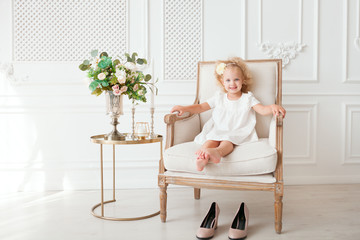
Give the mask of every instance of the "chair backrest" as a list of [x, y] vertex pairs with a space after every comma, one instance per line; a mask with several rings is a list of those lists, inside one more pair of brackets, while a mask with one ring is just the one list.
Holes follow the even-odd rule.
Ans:
[[[282, 75], [281, 60], [277, 59], [268, 59], [264, 60], [249, 60], [245, 61], [251, 71], [253, 78], [253, 88], [250, 90], [259, 101], [264, 105], [277, 104], [281, 104], [282, 96]], [[215, 72], [215, 61], [210, 62], [199, 62], [198, 65], [197, 92], [195, 103], [201, 103], [213, 96], [215, 92], [221, 89], [217, 83], [214, 72]], [[259, 138], [267, 138], [269, 134], [269, 128], [272, 117], [271, 115], [267, 116], [262, 116], [258, 114], [256, 116], [257, 120], [256, 129]], [[201, 129], [211, 115], [211, 110], [200, 114]]]

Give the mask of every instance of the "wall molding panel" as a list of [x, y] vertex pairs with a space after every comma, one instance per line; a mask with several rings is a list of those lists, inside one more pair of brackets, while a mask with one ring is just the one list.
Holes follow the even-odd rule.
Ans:
[[[258, 17], [259, 15], [258, 24], [259, 22], [258, 31], [258, 49], [264, 53], [268, 57], [272, 59], [282, 59], [282, 64], [284, 71], [287, 71], [286, 66], [295, 60], [298, 55], [303, 53], [303, 51], [308, 45], [303, 42], [303, 31], [304, 27], [303, 22], [304, 15], [303, 2], [305, 0], [298, 0], [298, 36], [296, 40], [285, 42], [280, 42], [264, 41], [263, 36], [263, 0], [258, 0]], [[314, 33], [313, 48], [314, 54], [312, 67], [314, 69], [311, 77], [300, 77], [284, 78], [283, 81], [286, 82], [297, 83], [301, 83], [318, 82], [318, 50], [319, 40], [318, 36], [319, 14], [319, 0], [315, 0], [314, 3], [314, 17], [313, 15], [315, 21], [313, 35]]]
[[[343, 32], [344, 30], [343, 37], [343, 75], [343, 83], [355, 83], [360, 84], [360, 76], [354, 77], [349, 77], [349, 63], [350, 65], [349, 56], [350, 47], [354, 49], [358, 54], [360, 51], [360, 0], [343, 0]], [[351, 8], [351, 11], [356, 11], [356, 18], [350, 18], [354, 21], [351, 22], [349, 17]], [[355, 31], [349, 28], [350, 23], [355, 24]], [[353, 41], [348, 37], [350, 33], [353, 37]], [[356, 2], [356, 7], [352, 5]], [[354, 45], [348, 43], [353, 42]], [[355, 23], [354, 19], [357, 21]], [[356, 59], [359, 60], [360, 58]], [[350, 5], [351, 2], [351, 7]]]
[[360, 164], [360, 107], [360, 103], [344, 103], [343, 106], [344, 112], [343, 116], [344, 116], [343, 122], [345, 126], [343, 146], [344, 157], [343, 164], [347, 165], [348, 164]]
[[[317, 134], [316, 124], [317, 122], [317, 113], [318, 103], [306, 103], [308, 104], [300, 103], [295, 103], [293, 102], [284, 104], [285, 109], [287, 110], [288, 118], [290, 118], [291, 114], [294, 113], [301, 114], [305, 116], [303, 119], [305, 122], [306, 128], [301, 127], [300, 124], [304, 124], [303, 120], [302, 122], [297, 122], [298, 126], [297, 125], [298, 129], [301, 129], [301, 132], [306, 132], [306, 138], [302, 142], [306, 143], [305, 151], [299, 154], [289, 153], [286, 151], [284, 151], [284, 165], [301, 165], [316, 164]], [[284, 145], [287, 144], [287, 141], [294, 141], [293, 146], [300, 146], [298, 137], [292, 133], [287, 135], [286, 122], [289, 119], [285, 120], [284, 135], [288, 137], [288, 139], [284, 138]], [[294, 128], [291, 129], [295, 130]], [[286, 149], [286, 147], [283, 148]]]
[[259, 39], [258, 41], [259, 49], [266, 55], [272, 59], [282, 59], [282, 66], [284, 70], [291, 60], [295, 59], [298, 54], [302, 51], [306, 44], [304, 44], [302, 39], [303, 31], [302, 32], [303, 26], [303, 0], [298, 0], [299, 11], [298, 16], [299, 14], [298, 25], [298, 37], [297, 42], [293, 41], [294, 42], [283, 42], [273, 43], [269, 41], [263, 42], [263, 0], [259, 0]]

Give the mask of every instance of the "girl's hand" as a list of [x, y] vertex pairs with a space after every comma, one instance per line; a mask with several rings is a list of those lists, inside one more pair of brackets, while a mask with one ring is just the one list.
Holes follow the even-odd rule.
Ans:
[[279, 112], [280, 113], [284, 116], [282, 117], [285, 118], [286, 112], [286, 110], [281, 106], [274, 104], [272, 105], [270, 105], [272, 112], [274, 116], [279, 116]]
[[175, 106], [171, 109], [171, 113], [178, 112], [178, 116], [181, 116], [184, 112], [184, 107], [182, 106], [177, 105]]

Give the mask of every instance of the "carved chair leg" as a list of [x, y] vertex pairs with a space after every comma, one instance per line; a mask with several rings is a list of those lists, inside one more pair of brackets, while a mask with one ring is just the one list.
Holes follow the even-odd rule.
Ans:
[[164, 184], [160, 186], [160, 217], [162, 222], [166, 222], [167, 212], [167, 185], [169, 184]]
[[274, 205], [275, 209], [275, 229], [278, 234], [280, 234], [282, 230], [282, 215], [283, 205], [282, 201], [283, 197], [282, 194], [276, 192], [275, 195], [275, 201]]
[[201, 189], [199, 188], [194, 188], [194, 198], [196, 199], [200, 199], [200, 197]]

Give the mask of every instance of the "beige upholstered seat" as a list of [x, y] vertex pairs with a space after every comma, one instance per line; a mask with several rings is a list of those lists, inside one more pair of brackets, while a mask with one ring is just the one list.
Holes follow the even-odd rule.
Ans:
[[277, 153], [275, 148], [268, 144], [268, 139], [261, 139], [257, 142], [247, 143], [239, 146], [235, 146], [234, 151], [226, 157], [222, 158], [220, 163], [218, 164], [209, 163], [201, 173], [196, 170], [196, 156], [194, 153], [202, 146], [194, 142], [188, 142], [179, 144], [167, 149], [164, 154], [164, 165], [167, 171], [182, 172], [221, 176], [232, 176], [255, 175], [271, 173], [275, 170], [277, 161]]
[[[194, 187], [195, 198], [200, 199], [200, 188], [213, 188], [243, 190], [260, 190], [273, 191], [275, 196], [275, 226], [276, 232], [280, 233], [282, 225], [283, 170], [282, 165], [282, 115], [276, 119], [274, 117], [257, 115], [256, 131], [259, 138], [259, 142], [248, 143], [236, 146], [231, 154], [221, 159], [220, 164], [208, 164], [202, 172], [197, 172], [195, 162], [196, 158], [195, 151], [201, 146], [193, 142], [195, 136], [200, 133], [203, 126], [211, 115], [211, 110], [200, 114], [186, 114], [180, 117], [175, 114], [169, 114], [165, 116], [165, 122], [167, 126], [166, 147], [163, 158], [160, 162], [159, 175], [160, 199], [161, 207], [160, 214], [162, 222], [166, 222], [166, 207], [167, 195], [166, 191], [168, 184], [186, 185]], [[281, 91], [282, 77], [281, 60], [251, 60], [246, 62], [253, 76], [254, 82], [252, 91], [257, 99], [264, 105], [276, 103], [281, 104]], [[201, 103], [212, 97], [219, 88], [214, 77], [215, 62], [199, 62], [198, 68], [197, 94], [195, 103]]]

